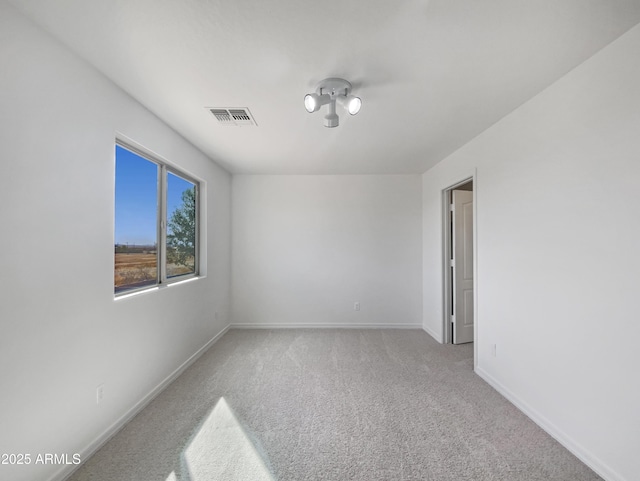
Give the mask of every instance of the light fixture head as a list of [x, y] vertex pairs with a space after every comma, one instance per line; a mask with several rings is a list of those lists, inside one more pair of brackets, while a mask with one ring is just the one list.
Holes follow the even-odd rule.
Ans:
[[325, 126], [331, 128], [339, 125], [339, 119], [335, 111], [336, 102], [338, 102], [352, 115], [356, 115], [360, 110], [362, 103], [361, 99], [355, 96], [351, 95], [352, 86], [350, 82], [340, 78], [326, 78], [317, 85], [315, 93], [307, 94], [304, 99], [305, 107], [308, 112], [311, 113], [318, 111], [322, 105], [329, 104], [329, 112], [325, 117]]
[[306, 110], [310, 113], [318, 111], [322, 105], [328, 104], [331, 100], [331, 97], [327, 94], [320, 94], [314, 93], [312, 94], [307, 94], [304, 98], [304, 102]]
[[333, 99], [329, 105], [329, 113], [324, 117], [325, 121], [325, 127], [331, 128], [339, 126], [339, 118], [336, 112], [336, 101]]
[[352, 115], [356, 115], [360, 111], [362, 103], [360, 98], [352, 95], [345, 96], [339, 96], [338, 100], [343, 107]]

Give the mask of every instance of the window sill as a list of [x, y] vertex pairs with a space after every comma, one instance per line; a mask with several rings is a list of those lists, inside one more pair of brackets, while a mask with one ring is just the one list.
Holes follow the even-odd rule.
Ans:
[[168, 288], [170, 288], [190, 283], [197, 280], [205, 278], [205, 276], [194, 276], [186, 279], [178, 280], [161, 285], [156, 285], [129, 292], [124, 293], [114, 296], [114, 301], [118, 301], [154, 292]]

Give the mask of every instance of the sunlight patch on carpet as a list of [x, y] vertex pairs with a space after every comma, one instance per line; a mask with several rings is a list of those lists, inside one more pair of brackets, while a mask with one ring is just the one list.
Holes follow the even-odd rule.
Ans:
[[234, 415], [224, 398], [220, 398], [195, 436], [185, 450], [184, 457], [190, 481], [231, 480], [256, 481], [274, 481], [262, 458]]

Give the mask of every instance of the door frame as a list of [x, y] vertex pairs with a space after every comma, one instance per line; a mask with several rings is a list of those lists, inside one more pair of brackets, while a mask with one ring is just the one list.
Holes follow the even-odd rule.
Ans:
[[460, 180], [450, 184], [449, 186], [442, 190], [441, 200], [442, 204], [442, 259], [443, 281], [443, 343], [451, 345], [453, 341], [451, 327], [451, 300], [453, 296], [451, 285], [452, 280], [451, 271], [449, 267], [449, 261], [451, 253], [451, 239], [449, 205], [450, 203], [451, 191], [471, 181], [473, 185], [473, 266], [474, 312], [474, 369], [477, 365], [478, 339], [479, 326], [478, 319], [478, 263], [477, 234], [478, 230], [477, 213], [477, 196], [478, 188], [476, 171], [471, 175], [465, 176]]

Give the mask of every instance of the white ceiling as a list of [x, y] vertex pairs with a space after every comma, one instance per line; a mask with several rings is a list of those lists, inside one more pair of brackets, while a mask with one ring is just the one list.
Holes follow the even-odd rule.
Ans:
[[[10, 0], [11, 4], [45, 28], [225, 168], [235, 173], [330, 174], [422, 173], [572, 69], [640, 21], [640, 0], [333, 0], [77, 0]], [[323, 126], [324, 111], [307, 114], [302, 99], [322, 78], [334, 76], [350, 80], [364, 104], [360, 113], [352, 118], [339, 108], [340, 126], [331, 130]], [[222, 127], [204, 107], [248, 107], [256, 119], [258, 127]]]

